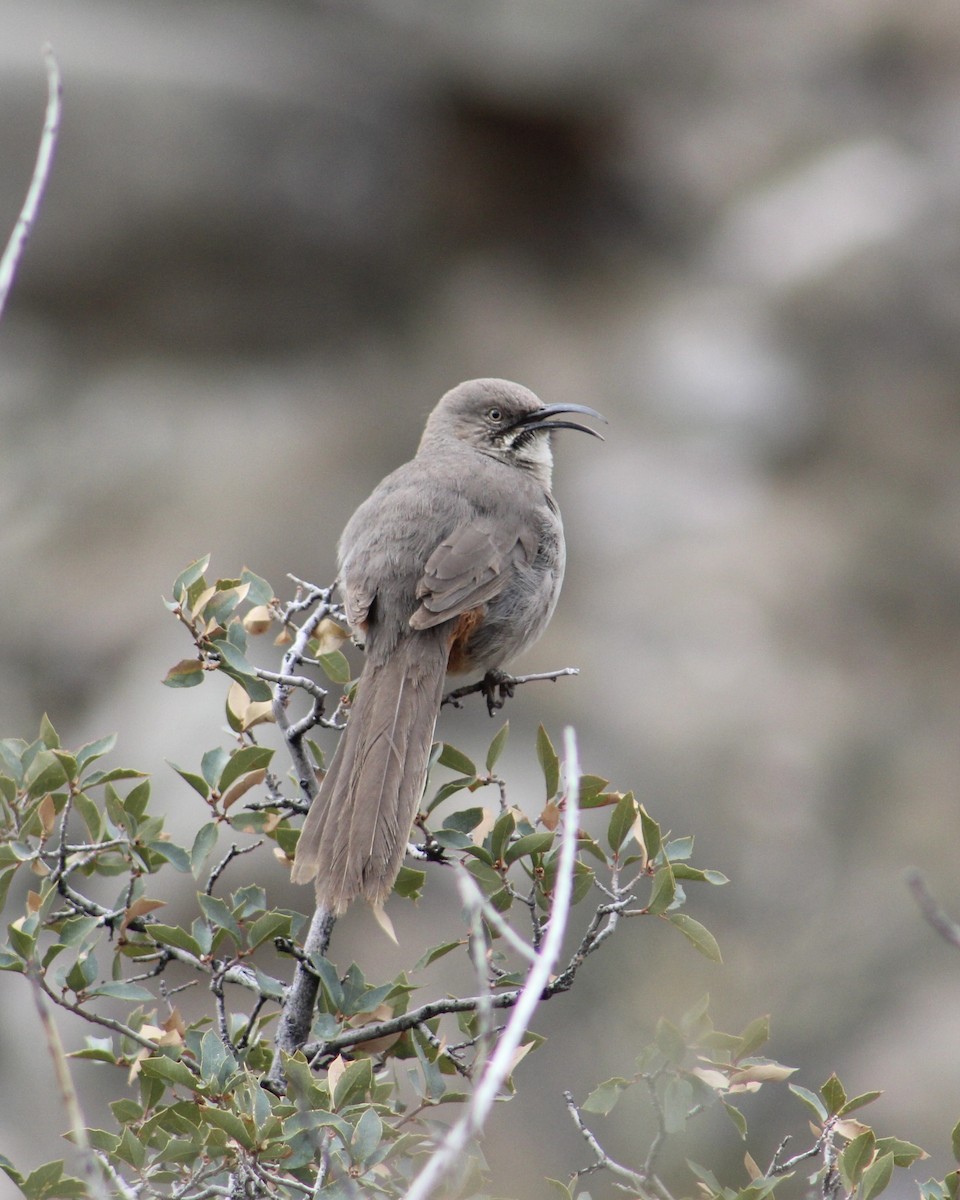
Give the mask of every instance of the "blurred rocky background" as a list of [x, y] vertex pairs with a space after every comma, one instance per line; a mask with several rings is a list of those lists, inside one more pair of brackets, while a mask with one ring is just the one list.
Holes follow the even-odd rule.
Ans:
[[[118, 728], [123, 759], [151, 770], [174, 820], [193, 796], [162, 759], [191, 763], [218, 738], [219, 699], [160, 688], [163, 671], [188, 649], [159, 600], [183, 565], [208, 549], [222, 575], [248, 565], [280, 586], [286, 572], [327, 582], [341, 524], [380, 476], [414, 450], [424, 415], [446, 387], [479, 373], [517, 378], [549, 401], [588, 402], [611, 418], [607, 444], [559, 438], [557, 490], [568, 528], [570, 571], [556, 621], [525, 667], [582, 666], [580, 679], [524, 689], [510, 707], [512, 762], [529, 763], [537, 720], [577, 725], [585, 766], [635, 790], [665, 827], [697, 834], [697, 861], [732, 877], [690, 909], [719, 935], [726, 965], [707, 965], [671, 930], [638, 922], [607, 946], [575, 991], [539, 1015], [550, 1044], [523, 1065], [518, 1099], [498, 1109], [486, 1143], [499, 1194], [530, 1198], [589, 1158], [560, 1098], [625, 1070], [660, 1014], [675, 1015], [709, 989], [723, 1028], [774, 1013], [774, 1052], [815, 1089], [835, 1067], [852, 1091], [884, 1087], [875, 1123], [938, 1152], [919, 1174], [948, 1169], [949, 1130], [960, 1115], [960, 963], [921, 920], [903, 884], [903, 867], [916, 863], [945, 903], [960, 911], [955, 861], [960, 822], [960, 23], [953, 0], [331, 0], [4, 1], [0, 23], [0, 238], [12, 227], [31, 173], [46, 100], [41, 45], [52, 41], [65, 77], [65, 113], [55, 169], [0, 335], [0, 732], [31, 737], [45, 709], [70, 745]], [[27, 1167], [63, 1154], [62, 1118], [26, 987], [2, 978], [0, 1151]], [[377, 975], [394, 960], [366, 913], [345, 920], [336, 953]], [[404, 954], [452, 917], [445, 880], [419, 909], [395, 909]], [[626, 1102], [597, 1129], [612, 1155], [634, 1162], [647, 1126]], [[750, 1114], [770, 1155], [784, 1132], [806, 1133], [800, 1109], [766, 1103]], [[478, 710], [443, 716], [442, 735], [478, 755], [496, 727]], [[76, 1069], [94, 1118], [116, 1080], [82, 1063]], [[701, 1136], [725, 1138], [734, 1166], [741, 1151], [721, 1120]], [[535, 812], [541, 796], [533, 776], [518, 800]], [[594, 1197], [612, 1196], [611, 1181], [592, 1178]], [[700, 1141], [683, 1152], [716, 1163]]]

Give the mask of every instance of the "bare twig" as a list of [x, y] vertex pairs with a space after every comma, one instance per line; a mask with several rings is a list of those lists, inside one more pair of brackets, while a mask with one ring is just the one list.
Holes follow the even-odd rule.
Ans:
[[131, 1027], [117, 1020], [94, 1013], [80, 1004], [71, 1002], [51, 990], [40, 971], [35, 971], [31, 978], [35, 985], [35, 993], [40, 992], [56, 1005], [81, 1017], [88, 1022], [100, 1025], [132, 1040], [154, 1053], [160, 1048], [158, 1043], [142, 1035]]
[[515, 1055], [545, 988], [560, 950], [571, 903], [579, 811], [578, 799], [579, 765], [575, 736], [571, 728], [564, 732], [566, 811], [551, 916], [541, 950], [515, 1005], [509, 1021], [463, 1115], [451, 1126], [438, 1147], [407, 1192], [406, 1200], [427, 1200], [455, 1165], [469, 1139], [481, 1130], [499, 1091], [511, 1070]]
[[62, 109], [62, 82], [58, 63], [51, 47], [47, 45], [43, 50], [47, 74], [48, 96], [44, 123], [31, 182], [18, 218], [0, 261], [0, 314], [1, 318], [26, 244], [37, 216], [50, 173], [58, 136]]
[[50, 994], [37, 964], [32, 961], [27, 964], [26, 973], [33, 986], [34, 999], [53, 1065], [62, 1102], [70, 1123], [72, 1136], [82, 1156], [83, 1168], [89, 1193], [96, 1200], [109, 1200], [109, 1195], [101, 1172], [99, 1159], [94, 1152], [87, 1133], [87, 1126], [73, 1082], [64, 1048], [50, 1010], [46, 1003], [45, 996]]
[[[491, 717], [503, 705], [505, 697], [512, 696], [515, 687], [527, 683], [545, 681], [555, 681], [562, 677], [579, 675], [579, 668], [567, 668], [515, 677], [502, 672], [490, 672], [479, 681], [453, 690], [445, 695], [441, 702], [441, 707], [448, 704], [460, 708], [460, 701], [474, 694], [482, 694], [486, 697]], [[499, 700], [494, 699], [494, 691], [499, 691]]]
[[229, 1033], [229, 1025], [224, 994], [224, 969], [215, 970], [210, 985], [211, 992], [214, 996], [218, 1023], [218, 1030], [221, 1041], [225, 1047], [235, 1058], [239, 1058], [239, 1052]]
[[[476, 894], [476, 902], [484, 919], [512, 948], [529, 962], [535, 962], [537, 955], [536, 949], [527, 944], [501, 916], [489, 901], [481, 893], [471, 876], [466, 875]], [[523, 903], [527, 903], [526, 897], [517, 897]]]
[[[417, 1027], [438, 1016], [476, 1011], [483, 1001], [480, 996], [457, 997], [447, 996], [427, 1003], [391, 1018], [348, 1029], [321, 1042], [308, 1043], [302, 1047], [308, 1060], [322, 1061], [344, 1050], [367, 1041], [387, 1037]], [[615, 927], [609, 919], [633, 898], [625, 897], [619, 902], [599, 906], [588, 929], [567, 966], [544, 987], [540, 999], [547, 1000], [570, 989], [577, 971], [584, 959], [610, 935]], [[489, 1001], [494, 1009], [510, 1009], [516, 1005], [521, 995], [520, 988], [495, 993]]]
[[253, 851], [263, 844], [262, 839], [241, 848], [236, 845], [232, 844], [226, 856], [212, 870], [203, 893], [210, 896], [214, 886], [225, 869], [234, 858]]
[[628, 1181], [632, 1189], [642, 1196], [656, 1196], [660, 1200], [670, 1200], [670, 1194], [660, 1181], [630, 1169], [609, 1156], [590, 1129], [585, 1124], [580, 1110], [569, 1091], [565, 1091], [563, 1095], [569, 1112], [576, 1126], [594, 1155], [595, 1161], [587, 1167], [578, 1170], [572, 1178], [576, 1179], [599, 1170], [606, 1170], [619, 1177]]
[[938, 904], [926, 885], [919, 871], [911, 868], [906, 874], [906, 881], [920, 908], [922, 914], [929, 924], [947, 941], [960, 949], [960, 924], [952, 920]]

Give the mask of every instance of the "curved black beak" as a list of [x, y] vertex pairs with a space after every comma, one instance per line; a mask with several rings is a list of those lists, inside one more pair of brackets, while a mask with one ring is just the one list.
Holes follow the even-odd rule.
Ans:
[[582, 405], [561, 403], [540, 408], [515, 420], [509, 428], [523, 428], [527, 430], [567, 428], [580, 431], [604, 440], [602, 434], [590, 427], [573, 421], [551, 420], [550, 418], [560, 414], [579, 413], [592, 417], [606, 424], [606, 418], [592, 408]]

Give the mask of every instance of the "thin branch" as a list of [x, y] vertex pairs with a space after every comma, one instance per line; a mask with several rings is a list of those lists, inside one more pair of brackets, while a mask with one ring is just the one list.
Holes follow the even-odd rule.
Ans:
[[960, 949], [960, 924], [952, 920], [938, 904], [926, 885], [919, 871], [911, 868], [906, 874], [906, 882], [918, 904], [922, 914], [929, 924], [947, 941]]
[[[274, 1059], [268, 1074], [264, 1077], [263, 1086], [279, 1095], [286, 1089], [283, 1071], [282, 1052], [289, 1055], [304, 1047], [310, 1032], [319, 984], [319, 977], [307, 962], [300, 961], [297, 966], [293, 981], [285, 994], [276, 1034]], [[315, 911], [304, 945], [304, 956], [325, 955], [336, 917], [319, 906]]]
[[70, 1123], [72, 1137], [82, 1156], [83, 1168], [89, 1193], [96, 1200], [109, 1200], [108, 1193], [101, 1173], [99, 1160], [92, 1148], [87, 1132], [87, 1126], [73, 1082], [64, 1048], [50, 1010], [45, 1002], [45, 994], [50, 995], [49, 990], [45, 985], [38, 965], [32, 961], [27, 964], [26, 973], [33, 986], [34, 999], [53, 1065], [62, 1102]]
[[575, 737], [571, 728], [564, 731], [566, 804], [564, 826], [550, 920], [541, 950], [532, 968], [494, 1053], [488, 1061], [468, 1107], [459, 1120], [450, 1127], [437, 1149], [408, 1190], [405, 1200], [426, 1200], [455, 1166], [468, 1140], [482, 1129], [491, 1108], [513, 1065], [514, 1057], [549, 979], [561, 947], [571, 902], [579, 815], [578, 792], [580, 771]]
[[261, 839], [251, 844], [240, 848], [236, 844], [232, 844], [227, 854], [220, 863], [213, 868], [203, 892], [208, 896], [212, 895], [212, 890], [220, 876], [233, 859], [243, 854], [249, 853], [258, 848], [264, 843]]
[[563, 1095], [569, 1112], [576, 1126], [593, 1153], [595, 1160], [591, 1165], [576, 1172], [573, 1179], [601, 1170], [606, 1170], [627, 1181], [635, 1191], [644, 1196], [656, 1195], [660, 1200], [671, 1200], [670, 1193], [658, 1179], [632, 1170], [610, 1157], [584, 1122], [581, 1111], [568, 1090]]
[[217, 1015], [218, 1030], [221, 1041], [225, 1047], [234, 1058], [239, 1058], [239, 1052], [229, 1033], [229, 1025], [224, 994], [224, 970], [216, 970], [211, 980], [210, 989], [214, 996]]
[[828, 1139], [832, 1134], [833, 1126], [836, 1122], [836, 1117], [828, 1121], [816, 1142], [809, 1148], [794, 1155], [788, 1160], [781, 1162], [780, 1155], [791, 1139], [791, 1135], [785, 1136], [777, 1148], [766, 1172], [766, 1176], [778, 1176], [792, 1172], [795, 1168], [803, 1162], [820, 1155]]
[[[616, 901], [598, 906], [576, 950], [565, 968], [559, 973], [554, 981], [555, 990], [568, 990], [572, 985], [577, 972], [588, 955], [592, 953], [615, 932], [620, 916], [625, 913], [627, 905], [633, 900], [633, 896], [626, 896]], [[604, 916], [608, 920], [603, 924]]]
[[[460, 701], [472, 695], [482, 694], [486, 697], [491, 717], [502, 706], [506, 697], [512, 696], [515, 687], [527, 683], [545, 681], [555, 681], [562, 677], [579, 675], [579, 668], [568, 667], [546, 672], [518, 676], [514, 676], [501, 672], [490, 672], [477, 682], [453, 690], [445, 695], [441, 702], [441, 707], [449, 704], [455, 707], [460, 707]], [[499, 692], [499, 699], [494, 699], [494, 691]]]
[[48, 94], [44, 123], [31, 182], [18, 218], [0, 261], [0, 315], [1, 319], [25, 247], [36, 219], [51, 170], [59, 131], [62, 108], [62, 82], [58, 63], [51, 47], [46, 45], [43, 51], [46, 66]]
[[94, 1155], [100, 1164], [104, 1173], [122, 1200], [138, 1200], [140, 1190], [131, 1186], [122, 1178], [114, 1167], [105, 1153], [98, 1151], [94, 1151]]
[[[476, 1011], [484, 1001], [482, 996], [442, 997], [391, 1018], [348, 1029], [323, 1041], [307, 1043], [302, 1048], [308, 1060], [320, 1062], [344, 1050], [370, 1040], [382, 1038], [417, 1027], [438, 1016]], [[568, 965], [543, 988], [540, 999], [547, 1000], [570, 989], [577, 970], [587, 955], [613, 932], [609, 920], [600, 932], [591, 937], [588, 930]], [[516, 1005], [522, 993], [520, 988], [496, 993], [489, 999], [493, 1009], [510, 1009]], [[598, 928], [613, 909], [618, 911], [631, 900], [626, 897], [618, 903], [599, 906], [591, 924]]]
[[159, 1050], [159, 1044], [153, 1040], [145, 1037], [129, 1026], [112, 1018], [102, 1016], [92, 1012], [78, 1003], [73, 1003], [58, 995], [51, 989], [42, 975], [38, 971], [32, 977], [37, 989], [56, 1005], [81, 1017], [88, 1022], [100, 1025], [116, 1033], [129, 1038], [154, 1053]]
[[[467, 874], [467, 878], [476, 892], [476, 899], [483, 917], [487, 922], [512, 948], [529, 962], [535, 962], [537, 957], [537, 949], [527, 944], [501, 916], [489, 901], [482, 894], [471, 876]], [[527, 897], [516, 896], [518, 900], [524, 904], [528, 904]], [[533, 907], [532, 901], [529, 906]]]

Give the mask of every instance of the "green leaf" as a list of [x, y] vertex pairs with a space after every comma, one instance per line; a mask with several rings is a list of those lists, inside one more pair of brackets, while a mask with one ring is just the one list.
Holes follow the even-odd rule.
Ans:
[[491, 840], [490, 849], [495, 861], [503, 860], [507, 842], [514, 832], [516, 827], [516, 819], [513, 813], [508, 810], [498, 817], [491, 832]]
[[60, 739], [47, 714], [45, 712], [41, 719], [39, 734], [39, 739], [47, 748], [52, 750], [60, 748], [61, 744]]
[[752, 1020], [741, 1034], [739, 1043], [733, 1055], [734, 1062], [754, 1054], [770, 1039], [770, 1019], [768, 1014]]
[[580, 789], [580, 809], [588, 809], [615, 805], [619, 798], [616, 794], [604, 792], [609, 781], [601, 777], [589, 774], [585, 774], [580, 777], [579, 785]]
[[552, 799], [557, 793], [559, 789], [559, 758], [553, 745], [542, 723], [538, 729], [536, 745], [537, 757], [543, 773], [546, 787], [546, 800]]
[[492, 772], [502, 753], [508, 737], [509, 731], [509, 722], [507, 720], [492, 740], [486, 755], [485, 766], [488, 774]]
[[469, 834], [484, 820], [485, 810], [479, 807], [475, 807], [454, 812], [443, 821], [443, 828], [454, 830], [464, 834]]
[[659, 915], [665, 912], [674, 901], [676, 893], [676, 885], [671, 867], [667, 864], [656, 871], [654, 878], [650, 900], [647, 907], [647, 912], [651, 915]]
[[891, 1152], [878, 1157], [864, 1173], [861, 1182], [861, 1194], [862, 1200], [871, 1200], [885, 1190], [891, 1179], [894, 1166], [894, 1157]]
[[164, 860], [169, 862], [178, 871], [185, 874], [191, 874], [190, 857], [186, 850], [170, 841], [151, 840], [146, 843], [150, 850]]
[[291, 919], [290, 914], [272, 911], [263, 914], [252, 923], [247, 931], [247, 944], [252, 949], [269, 939], [279, 936], [290, 936]]
[[210, 555], [208, 554], [195, 560], [180, 573], [173, 584], [173, 595], [178, 604], [182, 603], [188, 589], [195, 583], [203, 577], [209, 565]]
[[45, 793], [55, 790], [66, 782], [67, 777], [63, 765], [51, 750], [41, 750], [35, 757], [26, 773], [25, 782], [30, 797], [40, 797]]
[[198, 1080], [183, 1062], [175, 1060], [164, 1055], [154, 1055], [141, 1060], [140, 1071], [149, 1078], [157, 1078], [170, 1085], [182, 1085], [194, 1090], [200, 1086]]
[[914, 1144], [895, 1137], [885, 1137], [877, 1139], [876, 1145], [878, 1155], [892, 1153], [894, 1157], [894, 1162], [897, 1167], [908, 1167], [919, 1159], [928, 1157], [925, 1151], [920, 1147]]
[[741, 1139], [746, 1139], [748, 1131], [747, 1122], [740, 1110], [725, 1101], [721, 1100], [722, 1106], [737, 1130]]
[[206, 1105], [203, 1110], [203, 1119], [206, 1123], [222, 1130], [246, 1149], [252, 1150], [256, 1144], [256, 1140], [246, 1126], [241, 1118], [234, 1113], [224, 1109]]
[[202, 893], [198, 893], [198, 903], [203, 914], [213, 927], [222, 929], [231, 936], [238, 945], [242, 943], [243, 937], [239, 926], [231, 911], [221, 899]]
[[580, 1106], [582, 1111], [605, 1116], [611, 1112], [617, 1103], [623, 1091], [631, 1086], [631, 1081], [621, 1077], [615, 1077], [605, 1081], [591, 1091], [585, 1102]]
[[569, 1187], [558, 1180], [547, 1177], [544, 1181], [550, 1186], [552, 1194], [560, 1198], [560, 1200], [574, 1200], [574, 1196]]
[[951, 1134], [951, 1140], [952, 1152], [955, 1159], [960, 1163], [960, 1121], [953, 1128]]
[[116, 1151], [117, 1157], [122, 1161], [127, 1163], [136, 1170], [142, 1169], [146, 1160], [146, 1147], [130, 1127], [124, 1130]]
[[63, 1161], [57, 1161], [45, 1164], [29, 1174], [26, 1178], [18, 1176], [18, 1185], [24, 1196], [29, 1200], [70, 1200], [89, 1195], [85, 1186], [80, 1180], [63, 1174]]
[[65, 980], [67, 987], [77, 993], [86, 991], [98, 976], [98, 967], [95, 956], [91, 951], [79, 956], [74, 964], [67, 973]]
[[85, 744], [76, 752], [76, 758], [78, 765], [81, 769], [96, 760], [111, 752], [115, 748], [117, 741], [117, 734], [111, 734]]
[[675, 1066], [681, 1062], [687, 1050], [687, 1043], [681, 1031], [671, 1022], [661, 1017], [657, 1022], [655, 1038], [657, 1049], [662, 1053], [669, 1063]]
[[233, 753], [223, 768], [219, 778], [218, 789], [222, 794], [239, 778], [253, 771], [264, 769], [268, 766], [273, 756], [274, 751], [268, 747], [258, 746], [245, 746]]
[[368, 1059], [360, 1059], [348, 1064], [334, 1090], [333, 1099], [333, 1107], [338, 1111], [352, 1104], [365, 1100], [373, 1087], [373, 1078], [372, 1061]]
[[833, 1074], [821, 1087], [820, 1092], [826, 1105], [828, 1115], [838, 1115], [847, 1101], [846, 1093], [837, 1076]]
[[846, 1101], [842, 1109], [840, 1115], [845, 1116], [870, 1103], [880, 1097], [883, 1093], [879, 1090], [865, 1092]]
[[216, 823], [208, 822], [201, 826], [197, 833], [190, 851], [190, 863], [193, 876], [197, 878], [207, 858], [216, 844], [218, 835]]
[[86, 778], [84, 782], [87, 789], [126, 779], [145, 778], [147, 773], [132, 768], [118, 767], [104, 772], [96, 771]]
[[130, 790], [123, 802], [124, 811], [138, 821], [144, 820], [151, 791], [151, 786], [149, 780], [145, 780]]
[[639, 805], [639, 811], [642, 841], [649, 860], [655, 859], [659, 853], [662, 845], [662, 837], [659, 823], [648, 814], [643, 805]]
[[683, 1133], [693, 1104], [693, 1089], [689, 1080], [675, 1075], [668, 1078], [664, 1090], [661, 1111], [664, 1129], [667, 1134]]
[[400, 869], [394, 884], [394, 892], [398, 895], [408, 899], [419, 899], [426, 880], [426, 871], [404, 866]]
[[164, 685], [173, 688], [185, 688], [197, 686], [203, 682], [204, 670], [198, 659], [183, 659], [169, 669], [162, 681]]
[[210, 790], [209, 786], [204, 778], [186, 770], [178, 766], [170, 760], [166, 760], [169, 766], [186, 782], [205, 799], [208, 799], [210, 795]]
[[256, 574], [248, 568], [244, 567], [241, 573], [241, 582], [249, 587], [246, 598], [248, 603], [253, 606], [268, 605], [274, 597], [274, 593], [272, 587], [268, 581]]
[[0, 1153], [0, 1168], [18, 1187], [22, 1182], [24, 1177], [15, 1167], [11, 1161], [5, 1156]]
[[637, 818], [637, 807], [633, 792], [627, 792], [618, 802], [612, 814], [608, 825], [607, 836], [608, 843], [614, 852], [618, 852], [630, 833]]
[[443, 742], [437, 763], [463, 776], [467, 776], [472, 779], [477, 777], [477, 769], [473, 761], [465, 754], [455, 747]]
[[212, 790], [217, 789], [220, 776], [229, 759], [229, 752], [224, 747], [216, 747], [205, 752], [201, 759], [201, 775]]
[[797, 1096], [801, 1101], [807, 1105], [822, 1124], [827, 1118], [827, 1110], [819, 1097], [811, 1091], [799, 1085], [793, 1084], [788, 1084], [789, 1090]]
[[[220, 657], [222, 665], [230, 669], [230, 671], [246, 679], [255, 680], [254, 669], [246, 658], [235, 645], [225, 638], [215, 638], [210, 643], [211, 647], [217, 652]], [[252, 695], [248, 690], [248, 694], [253, 699]]]
[[664, 845], [663, 850], [664, 855], [674, 864], [678, 861], [688, 860], [692, 855], [694, 847], [694, 839], [691, 835], [674, 839]]
[[218, 1035], [211, 1030], [207, 1030], [201, 1040], [199, 1069], [203, 1081], [212, 1086], [223, 1087], [230, 1076], [236, 1071], [237, 1065], [236, 1059], [228, 1051]]
[[197, 957], [202, 957], [201, 948], [197, 941], [181, 927], [154, 923], [147, 925], [147, 931], [150, 937], [160, 944], [185, 951]]
[[876, 1138], [872, 1129], [867, 1129], [850, 1141], [839, 1156], [838, 1164], [846, 1190], [852, 1193], [857, 1186], [863, 1173], [874, 1157], [876, 1148]]
[[60, 763], [64, 771], [67, 781], [72, 781], [76, 779], [78, 771], [78, 765], [75, 757], [71, 754], [61, 749], [57, 748], [52, 751]]
[[90, 995], [109, 997], [134, 1002], [153, 1002], [155, 998], [152, 993], [138, 984], [122, 981], [108, 981], [96, 987], [88, 989]]
[[366, 1108], [358, 1121], [350, 1147], [351, 1157], [356, 1164], [363, 1166], [371, 1159], [379, 1147], [383, 1134], [383, 1128], [381, 1120], [373, 1108]]
[[548, 852], [552, 847], [555, 835], [551, 832], [535, 832], [519, 838], [507, 847], [504, 857], [505, 864], [509, 865], [523, 857]]
[[436, 844], [445, 849], [471, 851], [475, 848], [472, 838], [468, 835], [453, 829], [439, 829], [435, 835]]
[[676, 912], [664, 916], [687, 937], [698, 951], [713, 962], [721, 963], [722, 959], [717, 941], [711, 933], [701, 924], [682, 912]]
[[35, 918], [22, 918], [8, 926], [8, 936], [12, 950], [24, 960], [32, 959], [38, 932], [38, 922]]
[[349, 683], [352, 677], [352, 671], [348, 660], [340, 650], [333, 650], [318, 656], [317, 660], [320, 666], [330, 681], [339, 685], [345, 685]]
[[416, 963], [412, 969], [415, 973], [442, 957], [466, 944], [466, 938], [453, 941], [447, 942], [431, 948], [426, 951]]

